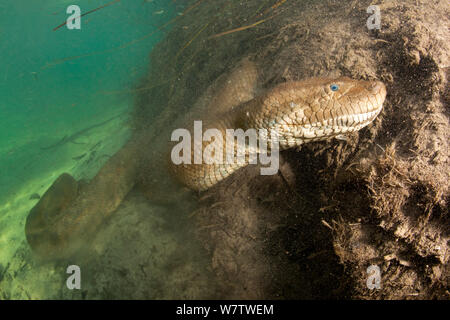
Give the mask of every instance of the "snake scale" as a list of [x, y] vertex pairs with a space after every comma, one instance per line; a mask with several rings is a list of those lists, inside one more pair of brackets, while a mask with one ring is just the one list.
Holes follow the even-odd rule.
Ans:
[[[167, 157], [173, 144], [170, 140], [170, 133], [176, 128], [191, 128], [193, 120], [203, 119], [203, 130], [214, 128], [224, 133], [226, 129], [261, 129], [272, 130], [277, 133], [280, 150], [296, 147], [308, 142], [328, 139], [360, 130], [374, 120], [381, 110], [386, 96], [386, 87], [382, 82], [356, 80], [345, 77], [335, 78], [312, 78], [301, 81], [286, 82], [259, 92], [257, 86], [258, 73], [255, 63], [245, 59], [227, 75], [220, 77], [203, 95], [187, 114], [183, 115], [155, 139], [146, 134], [142, 134], [128, 143], [112, 157], [89, 183], [83, 186], [66, 173], [59, 177], [30, 212], [25, 227], [27, 239], [34, 252], [43, 257], [54, 258], [65, 256], [81, 242], [95, 232], [104, 219], [117, 208], [128, 192], [137, 184], [142, 185], [145, 194], [158, 190], [170, 190], [165, 185], [183, 185], [193, 190], [201, 191], [210, 188], [249, 163], [197, 164], [175, 164]], [[209, 143], [200, 142], [202, 151]]]

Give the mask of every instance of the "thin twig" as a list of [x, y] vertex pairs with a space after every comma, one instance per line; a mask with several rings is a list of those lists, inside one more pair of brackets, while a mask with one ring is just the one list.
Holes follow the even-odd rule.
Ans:
[[55, 31], [67, 24], [70, 21], [74, 20], [78, 18], [80, 18], [86, 15], [94, 12], [109, 6], [113, 4], [122, 1], [120, 0], [115, 0], [99, 7], [89, 11], [85, 13], [80, 15], [80, 16], [72, 18], [73, 19], [68, 20], [54, 28], [53, 31]]
[[246, 30], [254, 27], [260, 24], [265, 22], [270, 19], [274, 17], [272, 15], [271, 17], [264, 19], [262, 19], [250, 25], [244, 26], [230, 30], [214, 35], [208, 38], [209, 39], [217, 38], [222, 36], [237, 32]]

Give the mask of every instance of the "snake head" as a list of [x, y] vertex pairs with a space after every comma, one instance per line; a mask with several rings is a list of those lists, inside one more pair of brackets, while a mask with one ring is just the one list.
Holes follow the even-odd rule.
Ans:
[[260, 108], [253, 115], [256, 121], [253, 125], [276, 131], [282, 148], [294, 147], [310, 141], [322, 140], [357, 131], [366, 126], [375, 119], [380, 112], [386, 96], [386, 87], [381, 81], [371, 81], [355, 80], [345, 77], [335, 79], [327, 78], [314, 78], [303, 81], [283, 83], [269, 91], [259, 101]]

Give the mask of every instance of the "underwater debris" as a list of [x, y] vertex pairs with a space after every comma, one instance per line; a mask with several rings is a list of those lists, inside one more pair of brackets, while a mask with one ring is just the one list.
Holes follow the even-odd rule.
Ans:
[[180, 18], [184, 16], [189, 12], [198, 6], [203, 0], [199, 0], [191, 6], [186, 9], [185, 11], [180, 14], [179, 14], [174, 18], [167, 22], [162, 25], [155, 30], [147, 34], [140, 38], [131, 41], [124, 44], [117, 48], [118, 49], [122, 49], [141, 41], [153, 35], [157, 32], [160, 31], [169, 25], [173, 23], [179, 19]]
[[90, 153], [88, 159], [83, 163], [86, 165], [90, 164], [95, 158], [97, 153], [95, 150]]
[[29, 198], [29, 200], [37, 200], [41, 198], [39, 194], [37, 193], [33, 193]]
[[73, 177], [66, 173], [62, 173], [55, 181], [52, 185], [45, 193], [37, 204], [33, 208], [27, 218], [25, 228], [27, 240], [35, 251], [41, 253], [48, 252], [55, 240], [54, 235], [49, 232], [44, 236], [51, 240], [45, 243], [41, 241], [40, 237], [38, 236], [50, 221], [56, 217], [73, 202], [78, 193], [79, 186], [77, 181]]
[[276, 9], [285, 3], [288, 0], [281, 0], [277, 2], [263, 13], [264, 14], [265, 14], [271, 10], [275, 10]]
[[[278, 12], [273, 14], [273, 15], [266, 18], [260, 20], [252, 24], [245, 26], [243, 26], [230, 30], [219, 33], [208, 38], [211, 39], [217, 38], [219, 37], [233, 33], [246, 30], [257, 26], [258, 25], [263, 23], [273, 18], [278, 14], [281, 12]], [[276, 9], [288, 0], [281, 0], [263, 12], [260, 16], [264, 16], [265, 15], [272, 10]]]
[[264, 19], [262, 19], [250, 25], [244, 26], [230, 30], [211, 36], [209, 39], [217, 38], [222, 36], [227, 35], [232, 33], [241, 31], [249, 29], [254, 27], [260, 24], [265, 22], [273, 17], [272, 15], [271, 17]]
[[73, 157], [72, 159], [77, 161], [85, 157], [86, 155], [86, 153], [83, 154], [79, 156]]
[[99, 141], [90, 148], [90, 152], [91, 151], [97, 148], [102, 144], [102, 140]]
[[[191, 39], [187, 42], [185, 44], [178, 52], [175, 56], [174, 60], [176, 61], [183, 51], [192, 44], [193, 41], [210, 25], [215, 19], [215, 17], [214, 17], [211, 19], [199, 29]], [[220, 9], [218, 12], [222, 13], [230, 4], [231, 3], [225, 3]]]
[[[68, 57], [56, 60], [49, 63], [49, 62], [42, 66], [40, 70], [44, 70], [53, 66], [64, 63], [70, 61], [92, 56], [103, 54], [126, 48], [150, 37], [176, 21], [180, 18], [184, 16], [190, 11], [197, 7], [199, 4], [205, 0], [199, 0], [191, 6], [187, 8], [184, 12], [178, 14], [176, 17], [160, 26], [155, 30], [141, 37], [125, 43], [119, 46], [109, 49], [101, 51], [97, 51], [79, 55], [75, 56]], [[83, 14], [86, 15], [87, 13]]]
[[52, 145], [45, 147], [41, 147], [41, 150], [47, 150], [54, 149], [63, 145], [64, 145], [69, 142], [76, 144], [86, 144], [74, 141], [79, 137], [85, 134], [93, 129], [97, 128], [106, 124], [122, 115], [122, 113], [102, 122], [93, 125], [76, 132], [73, 134], [69, 136], [65, 136], [58, 142]]
[[0, 283], [3, 280], [4, 276], [8, 270], [10, 266], [10, 262], [9, 261], [5, 268], [1, 263], [0, 265]]

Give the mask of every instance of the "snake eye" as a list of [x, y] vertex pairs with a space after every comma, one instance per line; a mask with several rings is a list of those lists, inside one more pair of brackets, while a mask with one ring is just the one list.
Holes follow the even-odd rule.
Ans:
[[332, 84], [331, 83], [330, 88], [332, 91], [337, 91], [339, 88], [340, 87], [336, 84]]

